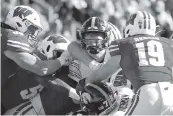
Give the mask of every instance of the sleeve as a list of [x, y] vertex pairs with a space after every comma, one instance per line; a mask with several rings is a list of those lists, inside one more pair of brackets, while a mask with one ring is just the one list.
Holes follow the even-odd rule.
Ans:
[[109, 44], [109, 49], [111, 57], [118, 55], [120, 55], [119, 48], [119, 46], [117, 42], [116, 41], [112, 41], [110, 45]]
[[68, 76], [72, 79], [77, 82], [81, 79], [82, 79], [82, 75], [80, 69], [80, 63], [76, 60], [74, 60], [69, 66], [69, 72]]
[[123, 70], [124, 73], [126, 73], [126, 75], [131, 76], [133, 75], [134, 78], [134, 64], [133, 49], [133, 45], [129, 42], [124, 42], [126, 43], [121, 43], [119, 49], [120, 47], [120, 52], [121, 56], [120, 65]]
[[15, 52], [26, 52], [31, 53], [32, 51], [30, 45], [27, 40], [26, 37], [26, 35], [25, 37], [22, 33], [15, 31], [11, 32], [9, 32], [7, 36], [6, 45], [6, 50], [9, 50]]

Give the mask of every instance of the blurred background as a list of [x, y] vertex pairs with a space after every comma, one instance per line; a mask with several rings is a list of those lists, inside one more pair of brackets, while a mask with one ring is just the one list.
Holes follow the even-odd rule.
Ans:
[[10, 9], [17, 5], [28, 5], [33, 8], [40, 14], [42, 26], [43, 26], [43, 31], [39, 34], [40, 38], [44, 38], [48, 35], [58, 33], [56, 34], [61, 34], [68, 38], [69, 40], [74, 41], [76, 38], [76, 30], [80, 29], [81, 24], [87, 19], [90, 17], [95, 16], [103, 18], [105, 20], [109, 21], [117, 26], [120, 30], [122, 32], [123, 27], [125, 24], [126, 19], [128, 18], [129, 14], [134, 13], [138, 10], [144, 10], [149, 12], [155, 17], [157, 24], [161, 27], [159, 31], [160, 31], [159, 35], [164, 37], [168, 37], [168, 38], [172, 35], [173, 31], [173, 0], [1, 0], [1, 19], [0, 19], [3, 23], [9, 10]]

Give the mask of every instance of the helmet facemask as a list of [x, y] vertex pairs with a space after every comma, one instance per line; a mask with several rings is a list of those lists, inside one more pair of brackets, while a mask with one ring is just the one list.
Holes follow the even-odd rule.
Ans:
[[25, 34], [29, 37], [27, 38], [29, 43], [31, 46], [31, 47], [35, 47], [38, 43], [40, 40], [37, 36], [38, 36], [39, 32], [43, 31], [42, 30], [41, 28], [37, 26], [30, 22], [31, 21], [26, 20], [25, 24], [27, 28], [26, 32], [23, 33]]
[[[83, 37], [82, 41], [85, 45], [85, 49], [88, 50], [89, 53], [93, 54], [97, 54], [101, 51], [107, 47], [107, 43], [106, 34], [102, 32], [85, 32], [84, 34], [83, 32]], [[92, 38], [88, 38], [88, 36], [86, 35], [92, 36], [93, 35], [97, 38], [90, 37]]]
[[83, 38], [81, 42], [82, 42], [83, 48], [87, 50], [88, 54], [96, 60], [96, 61], [101, 62], [102, 62], [105, 56], [107, 45], [108, 47], [108, 40], [106, 34], [103, 32], [94, 31], [96, 32], [91, 31], [93, 32], [86, 32], [82, 33], [83, 37], [82, 35]]

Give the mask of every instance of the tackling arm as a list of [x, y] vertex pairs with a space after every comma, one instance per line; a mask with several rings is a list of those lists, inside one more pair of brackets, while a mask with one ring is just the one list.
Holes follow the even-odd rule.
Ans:
[[47, 78], [42, 78], [42, 76], [37, 75], [33, 76], [36, 78], [39, 83], [45, 87], [49, 88], [55, 91], [55, 92], [59, 92], [61, 89], [61, 92], [64, 92], [64, 94], [68, 93], [68, 96], [73, 99], [78, 100], [80, 99], [76, 92], [77, 91], [65, 82], [58, 78], [57, 78], [53, 80], [52, 79], [52, 75], [50, 75], [44, 76]]
[[22, 68], [26, 70], [30, 71], [36, 74], [41, 76], [46, 75], [52, 74], [53, 73], [61, 67], [61, 61], [60, 63], [59, 59], [44, 61], [43, 61], [38, 58], [34, 56], [29, 53], [25, 52], [13, 52], [8, 50], [7, 49], [4, 53], [8, 58], [12, 60]]

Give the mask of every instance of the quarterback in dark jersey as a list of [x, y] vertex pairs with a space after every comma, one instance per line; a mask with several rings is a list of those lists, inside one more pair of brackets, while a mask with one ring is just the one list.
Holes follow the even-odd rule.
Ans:
[[[173, 113], [173, 103], [172, 99], [173, 95], [173, 78], [172, 74], [173, 60], [173, 50], [172, 46], [173, 44], [172, 40], [169, 40], [165, 38], [155, 36], [156, 26], [155, 20], [151, 14], [144, 11], [139, 11], [136, 13], [131, 15], [129, 19], [127, 20], [126, 25], [124, 31], [125, 39], [119, 41], [119, 49], [121, 57], [120, 65], [125, 75], [131, 82], [136, 94], [134, 97], [133, 102], [130, 107], [126, 113], [128, 115], [159, 115], [163, 114], [172, 115]], [[96, 71], [86, 78], [85, 83], [96, 82], [103, 80], [111, 74], [117, 69], [119, 64], [115, 63], [116, 58], [112, 57], [108, 62]]]
[[7, 110], [26, 101], [27, 100], [32, 98], [43, 89], [43, 86], [39, 85], [39, 83], [34, 79], [32, 74], [30, 72], [35, 73], [39, 75], [46, 75], [51, 74], [57, 70], [59, 69], [59, 67], [65, 63], [66, 58], [63, 58], [63, 60], [58, 59], [46, 61], [43, 61], [35, 55], [35, 51], [34, 50], [39, 40], [37, 37], [38, 34], [41, 29], [40, 21], [39, 16], [35, 10], [27, 6], [16, 6], [14, 9], [10, 10], [7, 16], [5, 23], [1, 23], [1, 57], [2, 55], [1, 62], [2, 63], [1, 90], [2, 94], [1, 95], [2, 100], [1, 102], [2, 110], [3, 108], [2, 114]]

